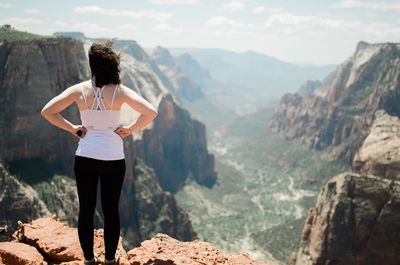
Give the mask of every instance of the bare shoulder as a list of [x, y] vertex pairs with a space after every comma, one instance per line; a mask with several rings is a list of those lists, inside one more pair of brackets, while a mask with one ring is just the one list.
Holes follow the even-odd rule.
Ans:
[[63, 94], [68, 97], [70, 97], [76, 100], [77, 99], [81, 96], [83, 87], [84, 88], [88, 89], [87, 88], [90, 84], [89, 85], [89, 81], [82, 81], [82, 82], [74, 84], [65, 89], [62, 93]]
[[140, 96], [139, 94], [130, 88], [122, 84], [120, 86], [120, 90], [123, 94], [124, 96], [128, 96], [133, 97]]
[[82, 87], [87, 86], [87, 81], [83, 81], [83, 82], [78, 83], [70, 86], [65, 89], [62, 93], [64, 93], [66, 95], [73, 96], [80, 95], [80, 94], [82, 91]]
[[124, 102], [126, 103], [134, 109], [143, 114], [149, 114], [153, 115], [158, 112], [157, 111], [154, 106], [143, 97], [133, 90], [123, 85], [120, 85], [123, 97], [122, 97]]

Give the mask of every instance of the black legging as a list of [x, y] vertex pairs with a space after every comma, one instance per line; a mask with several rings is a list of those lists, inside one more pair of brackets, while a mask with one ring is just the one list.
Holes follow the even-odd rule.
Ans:
[[101, 194], [101, 203], [104, 216], [104, 230], [105, 258], [109, 260], [113, 260], [116, 251], [120, 234], [119, 203], [120, 195], [125, 173], [125, 159], [108, 161], [89, 158], [87, 157], [75, 156], [74, 169], [77, 187], [79, 202], [78, 235], [85, 259], [89, 260], [93, 258], [93, 241], [94, 233], [93, 220], [96, 204], [97, 183], [100, 176]]

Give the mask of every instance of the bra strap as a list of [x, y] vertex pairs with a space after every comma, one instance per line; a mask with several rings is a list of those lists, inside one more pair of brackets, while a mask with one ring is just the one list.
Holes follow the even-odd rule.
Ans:
[[119, 88], [119, 84], [117, 84], [114, 90], [114, 91], [111, 103], [111, 107], [109, 108], [113, 109], [112, 108], [116, 94], [117, 89]]
[[[92, 88], [94, 92], [95, 96], [95, 98], [92, 105], [92, 109], [99, 110], [106, 110], [105, 104], [104, 103], [102, 99], [102, 94], [105, 87], [104, 85], [101, 89], [96, 87], [96, 89], [95, 89], [92, 84]], [[96, 101], [96, 106], [94, 109], [94, 105]]]
[[89, 109], [89, 107], [88, 107], [86, 99], [83, 88], [84, 88], [83, 83], [81, 83], [81, 91], [85, 104], [87, 109]]

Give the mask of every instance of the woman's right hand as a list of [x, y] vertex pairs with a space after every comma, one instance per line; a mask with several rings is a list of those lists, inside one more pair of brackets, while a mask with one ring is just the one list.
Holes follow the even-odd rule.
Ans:
[[80, 125], [73, 125], [73, 127], [71, 131], [70, 132], [75, 136], [81, 139], [82, 138], [84, 137], [87, 131], [87, 130], [84, 126]]

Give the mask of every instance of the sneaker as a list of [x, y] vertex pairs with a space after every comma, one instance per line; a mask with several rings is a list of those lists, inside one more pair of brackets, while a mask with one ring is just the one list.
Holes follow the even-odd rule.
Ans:
[[113, 260], [109, 260], [105, 259], [104, 262], [106, 264], [118, 264], [119, 262], [119, 255], [117, 251], [115, 254], [115, 258]]
[[98, 257], [96, 253], [94, 251], [94, 257], [90, 260], [88, 260], [84, 259], [84, 264], [87, 265], [97, 265], [98, 263]]

